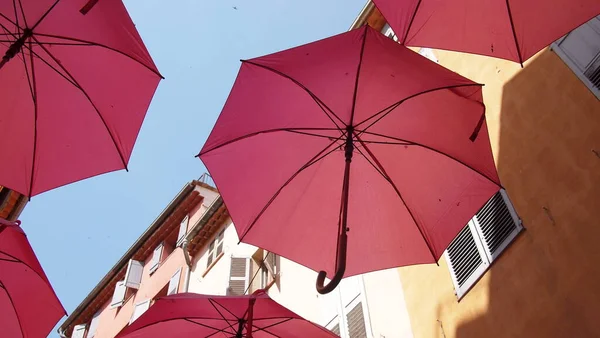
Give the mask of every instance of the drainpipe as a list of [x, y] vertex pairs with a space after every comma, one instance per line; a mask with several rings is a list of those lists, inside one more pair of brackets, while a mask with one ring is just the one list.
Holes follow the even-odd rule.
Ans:
[[181, 244], [181, 248], [182, 248], [187, 267], [185, 271], [184, 278], [183, 292], [188, 292], [189, 283], [191, 274], [191, 269], [192, 265], [191, 258], [188, 251], [188, 240], [184, 239]]

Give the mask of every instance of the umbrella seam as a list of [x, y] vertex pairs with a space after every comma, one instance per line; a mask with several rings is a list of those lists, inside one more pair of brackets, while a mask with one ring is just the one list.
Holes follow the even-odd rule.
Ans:
[[404, 45], [406, 44], [406, 40], [410, 31], [410, 27], [411, 28], [422, 1], [423, 0], [419, 0], [411, 18], [411, 20], [409, 24], [405, 34], [403, 38], [402, 45]]
[[512, 30], [514, 40], [518, 55], [519, 59], [519, 63], [521, 64], [521, 68], [523, 68], [523, 61], [520, 49], [517, 38], [513, 20], [512, 16], [512, 12], [510, 8], [509, 0], [506, 0], [506, 5], [509, 18], [511, 26], [511, 32]]
[[21, 319], [17, 310], [14, 302], [7, 288], [4, 284], [4, 283], [0, 281], [0, 284], [5, 291], [7, 296], [9, 299], [13, 309], [16, 317], [17, 317], [17, 322], [19, 323], [19, 327], [21, 332], [21, 336], [24, 338], [25, 338], [23, 326], [21, 320]]
[[[34, 134], [32, 158], [32, 164], [30, 178], [28, 195], [30, 199], [34, 191], [33, 190], [34, 176], [35, 172], [37, 147], [38, 139], [38, 111], [37, 88], [34, 64], [34, 58], [32, 53], [30, 53], [31, 73], [32, 88], [33, 90], [32, 95], [34, 107]], [[31, 49], [31, 40], [29, 40], [29, 46]]]

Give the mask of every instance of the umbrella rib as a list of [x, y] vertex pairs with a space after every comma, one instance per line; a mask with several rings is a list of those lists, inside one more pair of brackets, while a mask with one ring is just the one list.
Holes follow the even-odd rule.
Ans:
[[[262, 328], [261, 328], [253, 324], [252, 323], [252, 327], [256, 328], [256, 330], [252, 330], [252, 332], [256, 332], [261, 331], [269, 334], [275, 337], [281, 338], [281, 336], [275, 334], [266, 329], [268, 327]], [[280, 324], [279, 322], [278, 324]]]
[[[23, 7], [22, 2], [23, 1], [19, 0], [19, 5], [25, 26], [26, 27], [28, 26], [25, 14]], [[18, 26], [18, 18], [15, 12], [15, 19]]]
[[406, 41], [407, 38], [413, 23], [419, 8], [422, 0], [419, 0], [411, 18], [411, 19], [401, 44], [404, 45], [405, 45]]
[[225, 317], [217, 307], [216, 307], [214, 303], [215, 303], [222, 307], [228, 312], [235, 318], [240, 319], [234, 314], [226, 308], [224, 307], [219, 303], [215, 302], [213, 303], [213, 300], [210, 298], [208, 298], [209, 303], [210, 303], [217, 312], [229, 326], [233, 331], [234, 333], [236, 330], [229, 321]]
[[[321, 130], [326, 131], [340, 131], [340, 129], [334, 128], [276, 128], [274, 129], [264, 130], [255, 132], [241, 136], [235, 138], [205, 151], [199, 153], [196, 157], [198, 157], [206, 154], [209, 152], [213, 151], [230, 144], [241, 140], [261, 134], [283, 131], [293, 132], [309, 130], [307, 131], [316, 131]], [[316, 136], [318, 135], [313, 135]]]
[[226, 333], [230, 333], [231, 332], [226, 332], [225, 329], [220, 329], [204, 324], [196, 322], [188, 318], [182, 318], [183, 320], [197, 325], [211, 329], [217, 331], [214, 333], [210, 335], [213, 335], [220, 332]]
[[[355, 83], [353, 94], [351, 113], [349, 126], [353, 126], [357, 97], [359, 81], [359, 77], [360, 77], [363, 60], [364, 53], [368, 31], [367, 27], [369, 26], [367, 25], [364, 30], [364, 31], [359, 58], [356, 74]], [[348, 136], [351, 138], [351, 135]]]
[[355, 135], [358, 141], [363, 144], [363, 148], [365, 149], [376, 164], [375, 166], [368, 158], [368, 157], [359, 150], [359, 152], [382, 176], [386, 181], [388, 181], [405, 207], [424, 240], [427, 247], [437, 265], [437, 259], [433, 249], [430, 245], [428, 236], [426, 236], [426, 232], [422, 229], [420, 225], [417, 221], [412, 212], [399, 191], [399, 190], [395, 184], [386, 172], [381, 164], [367, 146], [362, 141], [356, 133]]
[[44, 277], [38, 273], [38, 271], [28, 264], [14, 256], [14, 255], [8, 253], [0, 250], [0, 253], [10, 257], [14, 259], [16, 261], [8, 261], [22, 264], [29, 268], [32, 271], [47, 284], [50, 285]]
[[129, 58], [143, 66], [158, 76], [162, 79], [165, 79], [160, 73], [149, 66], [127, 54], [119, 50], [109, 46], [95, 42], [82, 39], [75, 38], [49, 34], [39, 33], [35, 33], [36, 36], [46, 37], [60, 39], [88, 44], [90, 46], [95, 46], [105, 48], [109, 50], [113, 51]]
[[8, 297], [14, 311], [16, 317], [19, 324], [19, 327], [21, 332], [21, 336], [24, 337], [23, 331], [24, 333], [24, 331], [20, 316], [16, 309], [16, 307], [12, 298], [12, 297], [3, 282], [0, 281], [0, 286], [1, 284], [2, 289], [4, 289], [7, 296]]
[[62, 73], [56, 68], [34, 51], [32, 46], [29, 46], [25, 45], [25, 48], [30, 51], [29, 52], [34, 54], [36, 57], [59, 75], [69, 82], [78, 89], [82, 90], [81, 89], [74, 81], [74, 79], [71, 79], [66, 76]]
[[368, 129], [390, 113], [401, 104], [408, 100], [424, 94], [440, 90], [456, 88], [472, 86], [478, 86], [482, 87], [482, 84], [474, 83], [468, 84], [462, 84], [440, 87], [430, 89], [411, 95], [396, 102], [358, 123], [355, 127], [356, 128], [362, 124], [380, 115], [376, 120], [371, 123], [366, 127], [362, 130], [367, 130]]
[[328, 148], [329, 148], [346, 135], [345, 133], [333, 141], [320, 151], [313, 157], [304, 165], [289, 178], [274, 194], [264, 207], [254, 219], [248, 227], [241, 236], [238, 243], [242, 242], [245, 237], [255, 224], [262, 215], [268, 208], [278, 196], [285, 187], [298, 175], [303, 171], [314, 164], [318, 162], [330, 154], [334, 151], [338, 149], [338, 147], [334, 147], [331, 151], [326, 152]]
[[125, 158], [121, 151], [115, 138], [109, 128], [108, 125], [99, 110], [93, 102], [91, 98], [85, 90], [75, 79], [70, 73], [55, 57], [47, 48], [42, 45], [39, 45], [38, 39], [34, 36], [30, 37], [37, 42], [36, 43], [52, 58], [67, 75], [72, 78], [79, 89], [83, 94], [94, 109], [101, 120], [115, 147], [125, 168], [126, 171], [128, 171], [127, 162], [126, 164]]
[[[38, 139], [37, 135], [38, 121], [38, 111], [37, 88], [35, 74], [34, 58], [32, 53], [30, 53], [31, 73], [31, 80], [33, 89], [32, 93], [34, 108], [34, 133], [32, 163], [29, 188], [28, 194], [30, 199], [33, 193], [33, 186], [35, 169], [36, 161], [37, 143]], [[31, 41], [29, 41], [29, 48], [31, 48]]]
[[429, 150], [444, 156], [462, 165], [480, 175], [496, 185], [501, 188], [503, 188], [502, 186], [478, 170], [467, 164], [461, 160], [453, 156], [421, 143], [416, 142], [394, 137], [376, 133], [365, 131], [361, 131], [366, 134], [372, 135], [399, 141], [402, 142], [407, 142], [413, 145], [428, 149]]
[[509, 0], [506, 0], [506, 5], [510, 22], [514, 40], [518, 55], [519, 59], [519, 63], [521, 64], [521, 68], [523, 68], [523, 62], [520, 49], [517, 38], [513, 20], [512, 13], [509, 2]]
[[342, 129], [338, 124], [334, 122], [330, 115], [327, 112], [327, 111], [337, 119], [343, 125], [345, 125], [344, 121], [336, 114], [323, 102], [311, 91], [305, 86], [290, 76], [282, 72], [267, 66], [259, 64], [249, 60], [241, 60], [241, 62], [250, 64], [270, 71], [283, 77], [288, 79], [297, 85], [309, 94], [316, 102], [322, 110], [332, 121], [338, 129]]
[[[256, 327], [258, 329], [253, 331], [254, 332], [267, 329], [270, 328], [274, 326], [280, 325], [293, 319], [295, 319], [291, 317], [288, 317], [279, 322], [268, 325], [263, 327], [259, 327], [253, 324], [252, 326]], [[271, 319], [269, 318], [262, 318], [258, 319], [254, 319], [256, 320], [260, 320]], [[269, 331], [268, 333], [270, 333]]]
[[20, 34], [21, 29], [19, 25], [19, 21], [17, 11], [17, 7], [16, 0], [13, 0], [13, 6], [15, 18], [17, 31]]

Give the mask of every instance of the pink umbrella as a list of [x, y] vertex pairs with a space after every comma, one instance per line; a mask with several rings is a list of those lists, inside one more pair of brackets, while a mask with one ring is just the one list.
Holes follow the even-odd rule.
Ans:
[[153, 95], [161, 78], [122, 2], [118, 0], [101, 1], [85, 15], [80, 13], [84, 0], [37, 0], [33, 1], [0, 1], [0, 8], [0, 78], [0, 133], [5, 141], [0, 146], [0, 158], [7, 159], [3, 162], [0, 184], [29, 196], [89, 177], [116, 170], [126, 168], [137, 136]]
[[29, 338], [46, 337], [60, 318], [66, 313], [50, 284], [31, 247], [24, 232], [19, 226], [20, 222], [12, 223], [0, 219], [0, 325], [2, 337], [20, 337]]
[[158, 299], [151, 308], [116, 336], [119, 338], [186, 337], [194, 338], [199, 337], [214, 337], [259, 338], [263, 337], [304, 338], [338, 337], [334, 333], [306, 320], [275, 302], [261, 289], [250, 296], [212, 296], [189, 293], [176, 294]]
[[479, 1], [465, 0], [451, 1], [429, 0], [373, 0], [396, 34], [401, 44], [412, 46], [427, 47], [478, 54], [500, 58], [522, 63], [551, 43], [587, 21], [600, 14], [600, 0], [493, 0]]
[[[317, 284], [320, 292], [330, 292], [343, 277], [399, 266], [436, 262], [451, 241], [500, 186], [489, 142], [482, 100], [481, 86], [434, 63], [366, 26], [359, 29], [278, 53], [244, 61], [226, 104], [199, 156], [209, 170], [227, 206], [241, 240], [281, 255], [320, 272]], [[322, 287], [326, 274], [336, 273], [328, 287]]]

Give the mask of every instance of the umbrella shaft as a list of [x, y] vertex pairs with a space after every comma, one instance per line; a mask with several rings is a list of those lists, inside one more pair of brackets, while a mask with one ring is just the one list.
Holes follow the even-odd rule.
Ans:
[[17, 39], [8, 49], [0, 62], [0, 68], [1, 68], [10, 60], [19, 53], [24, 45], [26, 40], [30, 37], [32, 36], [32, 31], [29, 29], [25, 29], [23, 32], [22, 36]]

